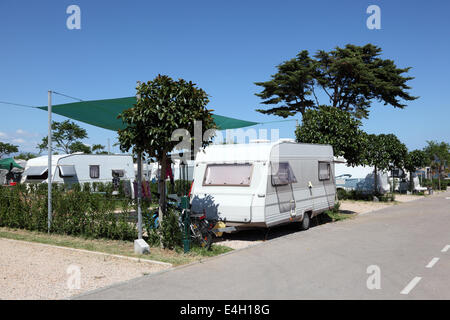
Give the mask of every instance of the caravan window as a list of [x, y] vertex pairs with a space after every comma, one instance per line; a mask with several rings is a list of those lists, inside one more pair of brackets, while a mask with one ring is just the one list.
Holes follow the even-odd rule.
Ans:
[[207, 166], [203, 183], [204, 186], [249, 186], [251, 181], [252, 171], [253, 165], [248, 163], [246, 164], [211, 164]]
[[33, 167], [29, 167], [24, 171], [23, 175], [25, 175], [27, 181], [34, 180], [45, 180], [48, 178], [48, 174], [47, 170], [49, 168], [46, 166], [31, 166]]
[[115, 177], [115, 176], [120, 177], [124, 177], [125, 173], [124, 170], [117, 170], [113, 169], [112, 172], [112, 176]]
[[89, 173], [90, 171], [90, 178], [94, 179], [99, 178], [99, 174], [100, 166], [98, 165], [90, 165], [89, 168], [90, 168]]
[[330, 164], [329, 162], [319, 162], [319, 173], [318, 171], [319, 176], [319, 180], [329, 180], [331, 175], [331, 171]]
[[275, 186], [287, 185], [288, 184], [297, 182], [297, 180], [291, 167], [288, 162], [272, 162], [271, 167], [271, 175], [272, 185]]

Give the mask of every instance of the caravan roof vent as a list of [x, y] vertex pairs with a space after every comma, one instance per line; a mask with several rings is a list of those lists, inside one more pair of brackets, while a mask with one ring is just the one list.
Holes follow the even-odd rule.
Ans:
[[270, 141], [271, 140], [263, 139], [253, 139], [248, 142], [253, 143], [269, 143]]

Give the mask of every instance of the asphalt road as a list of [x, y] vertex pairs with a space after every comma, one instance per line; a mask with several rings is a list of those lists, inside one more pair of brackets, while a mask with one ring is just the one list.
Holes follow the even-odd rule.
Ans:
[[138, 278], [128, 282], [101, 289], [82, 295], [78, 299], [283, 299], [450, 299], [450, 191], [436, 196], [406, 203], [359, 216], [354, 219], [320, 225], [303, 232], [297, 232], [276, 238], [259, 245], [234, 252], [197, 264], [181, 267], [157, 274]]

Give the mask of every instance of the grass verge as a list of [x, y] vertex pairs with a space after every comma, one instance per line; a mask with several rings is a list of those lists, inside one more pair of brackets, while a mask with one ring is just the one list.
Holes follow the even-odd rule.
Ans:
[[134, 243], [129, 241], [98, 239], [90, 239], [79, 237], [64, 235], [49, 234], [45, 233], [20, 229], [13, 229], [0, 227], [0, 238], [26, 241], [85, 250], [101, 252], [109, 254], [121, 255], [131, 257], [154, 260], [173, 264], [175, 266], [190, 263], [231, 251], [232, 249], [224, 246], [213, 244], [210, 251], [194, 246], [189, 254], [184, 254], [182, 248], [178, 248], [175, 250], [169, 250], [151, 246], [149, 255], [142, 255], [134, 254]]
[[326, 218], [329, 222], [333, 222], [340, 221], [355, 217], [358, 214], [354, 213], [344, 213], [344, 211], [339, 211], [340, 206], [340, 202], [336, 202], [333, 208], [333, 209], [325, 211], [324, 213]]

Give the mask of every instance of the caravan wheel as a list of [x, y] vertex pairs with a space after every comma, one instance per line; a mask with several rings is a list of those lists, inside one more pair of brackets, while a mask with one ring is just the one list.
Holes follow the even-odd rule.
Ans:
[[301, 226], [301, 230], [308, 230], [310, 225], [310, 218], [309, 213], [305, 213], [303, 219], [300, 223]]

